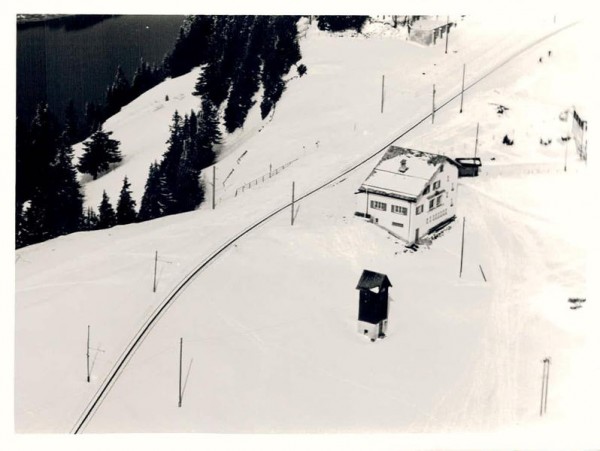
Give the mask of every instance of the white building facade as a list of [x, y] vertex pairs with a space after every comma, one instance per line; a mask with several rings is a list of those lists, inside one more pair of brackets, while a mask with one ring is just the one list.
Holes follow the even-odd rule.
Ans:
[[413, 243], [438, 229], [455, 218], [456, 212], [456, 200], [458, 177], [458, 168], [452, 160], [445, 156], [392, 146], [386, 152], [376, 167], [363, 183], [356, 194], [356, 216], [364, 217], [387, 230], [397, 237], [409, 243]]

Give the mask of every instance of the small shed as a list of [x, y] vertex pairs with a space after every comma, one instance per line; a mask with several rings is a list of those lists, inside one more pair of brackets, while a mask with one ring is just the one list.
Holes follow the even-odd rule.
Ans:
[[378, 338], [384, 338], [387, 330], [389, 304], [388, 289], [392, 285], [387, 276], [383, 274], [368, 270], [364, 270], [357, 285], [356, 289], [360, 290], [359, 299], [358, 326], [358, 332], [369, 337], [373, 342]]
[[458, 171], [458, 177], [474, 177], [479, 175], [479, 169], [482, 165], [481, 160], [478, 156], [474, 158], [456, 158], [455, 161], [457, 163]]

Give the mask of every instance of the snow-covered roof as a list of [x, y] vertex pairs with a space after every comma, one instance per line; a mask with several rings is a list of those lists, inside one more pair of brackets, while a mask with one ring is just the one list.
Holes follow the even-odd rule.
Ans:
[[417, 30], [422, 30], [426, 31], [431, 30], [447, 25], [447, 20], [423, 19], [414, 22], [411, 26], [411, 28]]
[[386, 287], [392, 285], [387, 276], [383, 274], [368, 270], [364, 270], [358, 283], [356, 289], [369, 289]]
[[363, 183], [359, 191], [377, 192], [395, 197], [413, 200], [417, 198], [431, 178], [443, 163], [449, 161], [445, 156], [394, 146], [390, 146], [379, 163]]

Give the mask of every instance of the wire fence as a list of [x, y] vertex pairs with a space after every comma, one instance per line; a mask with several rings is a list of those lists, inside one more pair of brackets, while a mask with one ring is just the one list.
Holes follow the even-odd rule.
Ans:
[[252, 187], [269, 180], [269, 179], [278, 174], [295, 162], [299, 159], [297, 158], [269, 171], [269, 172], [262, 175], [236, 188], [235, 191], [234, 197], [236, 197], [240, 194], [252, 188]]

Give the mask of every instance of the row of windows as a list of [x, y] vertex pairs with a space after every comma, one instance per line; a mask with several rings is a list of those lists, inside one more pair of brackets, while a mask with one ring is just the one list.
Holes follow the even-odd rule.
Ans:
[[[434, 191], [440, 188], [441, 184], [441, 181], [438, 180], [433, 183], [433, 189]], [[427, 185], [424, 190], [423, 193], [423, 195], [425, 195], [429, 193], [431, 188], [431, 185]], [[448, 179], [449, 181], [449, 177], [448, 175]]]
[[442, 204], [442, 195], [440, 195], [436, 197], [431, 199], [429, 202], [429, 211], [430, 211], [441, 206]]
[[426, 223], [428, 224], [439, 219], [447, 214], [447, 209], [444, 209], [430, 216], [426, 219]]
[[393, 213], [397, 213], [403, 215], [407, 215], [408, 211], [409, 210], [405, 207], [394, 205], [392, 205], [392, 211]]
[[378, 210], [385, 211], [386, 211], [387, 207], [386, 203], [373, 200], [371, 200], [370, 204], [371, 208]]
[[[387, 211], [387, 204], [383, 202], [372, 200], [371, 199], [370, 206], [371, 208], [376, 210]], [[391, 207], [391, 211], [398, 214], [403, 215], [407, 215], [409, 210], [405, 207], [400, 206], [396, 205], [392, 205]]]

